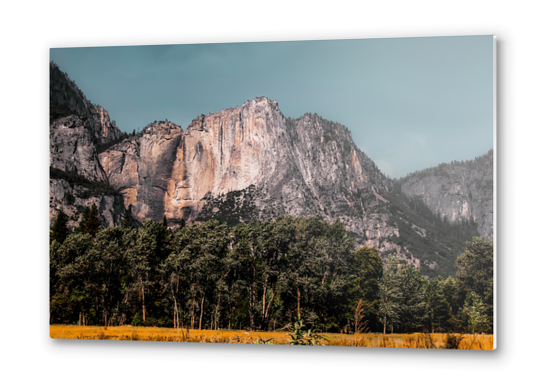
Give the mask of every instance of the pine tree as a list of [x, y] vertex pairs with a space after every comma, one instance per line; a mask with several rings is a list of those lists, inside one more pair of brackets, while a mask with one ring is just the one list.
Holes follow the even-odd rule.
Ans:
[[463, 309], [463, 314], [467, 319], [469, 331], [473, 333], [479, 333], [488, 331], [490, 328], [490, 318], [486, 315], [487, 309], [479, 295], [472, 291], [468, 295]]
[[411, 332], [421, 327], [427, 315], [426, 310], [427, 306], [426, 299], [426, 281], [415, 268], [412, 264], [402, 265], [399, 271], [399, 275], [400, 289], [403, 297], [400, 302], [399, 313], [399, 321], [402, 331]]
[[89, 219], [90, 213], [90, 209], [87, 205], [84, 210], [82, 214], [82, 217], [79, 223], [77, 230], [78, 233], [83, 233], [81, 234], [87, 233], [86, 231], [86, 227]]
[[387, 327], [391, 325], [392, 327], [399, 322], [401, 300], [403, 300], [403, 296], [401, 291], [399, 275], [399, 261], [395, 255], [387, 261], [385, 270], [384, 270], [382, 279], [379, 285], [379, 302], [380, 300], [379, 315], [380, 319], [383, 325], [383, 333], [386, 334]]
[[353, 253], [350, 267], [352, 275], [348, 282], [348, 292], [350, 312], [354, 313], [359, 303], [359, 299], [363, 299], [364, 315], [368, 321], [368, 327], [374, 330], [377, 326], [378, 321], [379, 293], [379, 282], [382, 278], [383, 272], [383, 265], [382, 261], [375, 248], [363, 247]]
[[128, 213], [127, 212], [124, 216], [122, 223], [122, 228], [127, 229], [133, 228], [132, 227], [130, 218], [130, 214]]
[[98, 216], [98, 210], [95, 203], [93, 203], [89, 213], [88, 218], [85, 224], [82, 232], [90, 234], [94, 236], [100, 231], [101, 227], [101, 223]]
[[485, 241], [481, 238], [475, 237], [472, 241], [465, 244], [466, 248], [464, 253], [458, 256], [456, 263], [456, 284], [457, 282], [456, 301], [463, 304], [472, 291], [481, 299], [486, 311], [484, 315], [488, 315], [490, 326], [493, 322], [493, 242], [489, 241]]
[[166, 216], [164, 214], [162, 222], [162, 226], [166, 228], [168, 227], [167, 222]]
[[55, 239], [60, 244], [64, 242], [69, 233], [67, 226], [68, 221], [68, 217], [61, 208], [58, 213], [54, 223], [51, 230], [50, 240], [51, 244]]

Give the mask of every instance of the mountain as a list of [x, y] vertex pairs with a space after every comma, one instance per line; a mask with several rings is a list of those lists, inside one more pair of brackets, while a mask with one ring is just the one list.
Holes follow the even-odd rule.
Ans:
[[109, 185], [105, 174], [99, 161], [97, 148], [118, 141], [124, 134], [112, 123], [106, 110], [100, 106], [92, 104], [65, 72], [61, 71], [55, 63], [50, 62], [50, 186], [50, 225], [61, 208], [69, 217], [69, 228], [76, 227], [85, 206], [96, 204], [99, 209], [102, 222], [105, 226], [119, 225], [125, 212], [122, 196]]
[[401, 191], [408, 197], [418, 197], [436, 214], [452, 223], [458, 223], [472, 220], [478, 224], [479, 235], [487, 240], [493, 240], [493, 149], [486, 154], [470, 161], [462, 162], [455, 161], [449, 164], [441, 164], [437, 167], [427, 169], [410, 174], [406, 177], [399, 180]]
[[66, 171], [73, 171], [91, 180], [107, 181], [98, 160], [96, 147], [101, 144], [106, 144], [120, 138], [122, 134], [118, 127], [111, 124], [109, 116], [106, 110], [100, 106], [90, 103], [74, 82], [69, 78], [67, 74], [61, 71], [55, 63], [50, 62], [50, 166]]
[[[118, 142], [120, 136], [107, 119], [97, 120], [92, 106], [66, 75], [51, 76], [51, 88], [58, 89], [51, 99], [56, 109], [64, 112], [51, 119], [51, 165], [57, 174], [72, 172], [85, 178], [80, 184], [95, 191], [93, 198], [103, 198], [102, 222], [104, 226], [118, 225], [119, 218], [128, 211], [138, 223], [148, 219], [160, 222], [165, 215], [169, 226], [175, 226], [183, 220], [189, 223], [218, 218], [231, 224], [252, 220], [268, 220], [284, 214], [296, 216], [316, 216], [331, 222], [338, 219], [345, 224], [358, 246], [376, 247], [383, 258], [395, 254], [418, 267], [427, 277], [453, 274], [455, 257], [464, 250], [464, 242], [477, 235], [478, 215], [472, 220], [444, 220], [437, 208], [443, 209], [453, 203], [446, 194], [435, 195], [435, 207], [425, 202], [418, 192], [422, 187], [412, 189], [406, 180], [391, 180], [382, 173], [368, 156], [357, 148], [348, 129], [341, 124], [327, 120], [315, 114], [307, 114], [297, 119], [285, 118], [276, 102], [260, 96], [240, 106], [197, 117], [185, 130], [169, 121], [152, 122], [141, 132]], [[72, 183], [70, 193], [65, 183], [51, 178], [51, 196], [56, 206], [72, 207], [91, 204], [72, 197], [78, 186]], [[479, 196], [482, 185], [471, 185], [472, 179], [462, 179], [474, 196]], [[71, 211], [76, 223], [78, 208]], [[459, 181], [452, 179], [449, 188]], [[52, 72], [59, 69], [51, 63]], [[60, 180], [71, 179], [65, 175]]]

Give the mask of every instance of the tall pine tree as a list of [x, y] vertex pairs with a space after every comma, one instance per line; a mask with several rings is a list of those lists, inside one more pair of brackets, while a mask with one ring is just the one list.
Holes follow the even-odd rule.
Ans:
[[87, 205], [84, 210], [82, 214], [82, 217], [77, 228], [77, 232], [82, 234], [87, 233], [86, 230], [86, 226], [88, 222], [90, 214], [90, 209]]
[[60, 244], [64, 242], [69, 233], [67, 226], [68, 221], [68, 217], [61, 208], [58, 213], [54, 223], [51, 229], [50, 241], [51, 243], [55, 240]]
[[101, 228], [101, 224], [100, 220], [98, 216], [98, 210], [94, 202], [87, 215], [87, 209], [83, 214], [83, 219], [82, 219], [79, 227], [81, 233], [85, 234], [89, 234], [94, 237], [99, 232]]

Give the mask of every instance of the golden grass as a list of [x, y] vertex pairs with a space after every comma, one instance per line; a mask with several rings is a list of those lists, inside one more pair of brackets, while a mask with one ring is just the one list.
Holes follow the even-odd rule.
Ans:
[[[265, 332], [234, 330], [221, 330], [217, 331], [177, 329], [152, 327], [135, 327], [129, 326], [105, 327], [50, 325], [50, 337], [56, 339], [136, 340], [147, 341], [182, 342], [231, 343], [243, 344], [262, 343], [271, 339], [271, 344], [289, 344], [290, 338], [287, 332]], [[446, 348], [480, 350], [493, 350], [493, 335], [428, 334], [424, 333], [383, 335], [377, 334], [364, 334], [352, 335], [325, 333], [326, 340], [322, 344], [332, 346], [403, 348], [422, 348], [441, 349]]]

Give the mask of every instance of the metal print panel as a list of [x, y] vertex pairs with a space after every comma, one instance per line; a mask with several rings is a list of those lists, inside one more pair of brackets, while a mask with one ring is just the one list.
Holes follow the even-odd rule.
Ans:
[[50, 337], [61, 338], [293, 345], [493, 350], [494, 344], [494, 36], [445, 37], [76, 48], [50, 49]]

